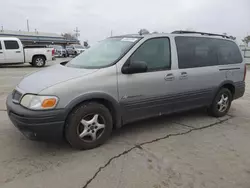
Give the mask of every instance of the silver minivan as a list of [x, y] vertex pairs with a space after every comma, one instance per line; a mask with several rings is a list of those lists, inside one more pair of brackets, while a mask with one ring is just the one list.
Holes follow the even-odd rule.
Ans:
[[58, 64], [27, 76], [18, 84], [13, 92], [8, 96], [6, 104], [9, 117], [15, 126], [30, 139], [53, 139], [64, 138], [74, 147], [80, 149], [91, 149], [104, 143], [109, 137], [113, 129], [119, 128], [124, 124], [143, 119], [203, 107], [207, 108], [210, 115], [217, 117], [224, 116], [228, 111], [233, 100], [243, 96], [245, 89], [245, 83], [246, 67], [239, 49], [234, 40], [226, 36], [207, 33], [177, 31], [170, 34], [129, 35], [112, 37], [100, 42], [69, 62]]

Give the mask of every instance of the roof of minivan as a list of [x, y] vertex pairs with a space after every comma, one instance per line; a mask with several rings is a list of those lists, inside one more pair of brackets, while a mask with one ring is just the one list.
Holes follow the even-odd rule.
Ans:
[[137, 34], [131, 34], [116, 36], [110, 37], [113, 38], [121, 38], [125, 37], [136, 38], [149, 38], [160, 37], [179, 36], [184, 36], [188, 37], [189, 36], [196, 37], [209, 38], [213, 38], [227, 40], [234, 41], [234, 40], [229, 38], [225, 38], [221, 36], [216, 36], [204, 35], [192, 33], [184, 34], [165, 33], [153, 33], [151, 34], [141, 34], [143, 35]]

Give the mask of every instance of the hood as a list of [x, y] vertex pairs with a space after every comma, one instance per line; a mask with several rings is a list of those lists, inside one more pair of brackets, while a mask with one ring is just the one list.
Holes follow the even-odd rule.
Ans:
[[26, 93], [32, 93], [36, 94], [47, 88], [60, 83], [76, 78], [86, 76], [98, 70], [96, 69], [83, 69], [66, 67], [60, 64], [58, 64], [42, 70], [31, 74], [23, 78], [23, 80], [18, 84], [18, 88], [19, 88]]

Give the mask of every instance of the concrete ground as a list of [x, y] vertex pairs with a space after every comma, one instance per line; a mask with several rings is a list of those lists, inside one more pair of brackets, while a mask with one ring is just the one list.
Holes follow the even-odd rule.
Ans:
[[[250, 88], [248, 84], [243, 98], [234, 101], [228, 116], [221, 118], [208, 117], [204, 110], [199, 110], [140, 122], [128, 125], [114, 132], [110, 140], [101, 147], [86, 151], [78, 151], [71, 149], [66, 143], [56, 144], [30, 141], [25, 138], [12, 124], [8, 119], [5, 106], [5, 100], [7, 95], [21, 79], [24, 75], [39, 69], [27, 65], [23, 66], [4, 67], [0, 68], [0, 188], [7, 188], [87, 188], [97, 187], [108, 188], [141, 188], [149, 187], [154, 188], [172, 187], [191, 188], [250, 188]], [[248, 71], [247, 83], [250, 83], [250, 71]], [[48, 65], [63, 61], [62, 58]]]

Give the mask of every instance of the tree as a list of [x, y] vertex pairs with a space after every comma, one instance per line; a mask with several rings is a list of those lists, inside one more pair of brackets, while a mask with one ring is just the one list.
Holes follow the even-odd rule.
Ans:
[[242, 40], [248, 47], [248, 43], [250, 42], [250, 35], [248, 36], [247, 36]]
[[64, 33], [62, 34], [61, 34], [65, 39], [70, 40], [77, 40], [76, 36], [70, 33]]
[[83, 45], [85, 48], [89, 48], [90, 47], [88, 43], [88, 41], [84, 41], [83, 44]]

